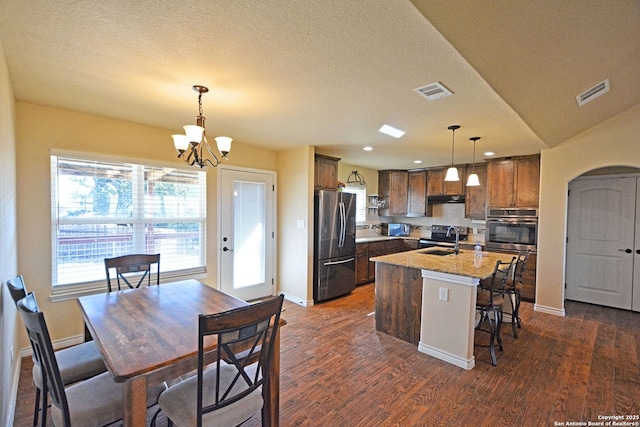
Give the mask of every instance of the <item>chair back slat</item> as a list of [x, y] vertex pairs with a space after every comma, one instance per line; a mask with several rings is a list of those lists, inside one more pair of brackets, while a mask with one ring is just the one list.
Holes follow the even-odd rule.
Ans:
[[[199, 316], [197, 419], [197, 425], [201, 427], [203, 415], [234, 403], [253, 392], [264, 384], [267, 379], [265, 375], [273, 356], [273, 345], [279, 325], [281, 311], [284, 297], [281, 295], [255, 304], [216, 314]], [[218, 377], [214, 389], [215, 397], [212, 404], [203, 407], [203, 374], [205, 367], [205, 345], [213, 336], [218, 344], [215, 354], [215, 364], [218, 373], [223, 364], [232, 365], [237, 371], [231, 383], [223, 386]], [[243, 386], [241, 392], [234, 388], [240, 382]]]
[[115, 280], [119, 291], [126, 285], [126, 288], [138, 288], [147, 278], [147, 285], [151, 286], [152, 265], [156, 265], [156, 285], [160, 284], [160, 254], [133, 254], [110, 258], [105, 258], [104, 260], [108, 289], [109, 293], [113, 290], [111, 272], [113, 268], [115, 271]]
[[33, 293], [29, 293], [26, 297], [18, 301], [16, 305], [26, 327], [27, 331], [34, 355], [34, 361], [39, 367], [42, 373], [43, 379], [43, 384], [47, 384], [49, 395], [53, 404], [62, 411], [66, 427], [70, 424], [70, 418], [68, 404], [63, 382], [43, 313], [38, 308], [37, 302]]

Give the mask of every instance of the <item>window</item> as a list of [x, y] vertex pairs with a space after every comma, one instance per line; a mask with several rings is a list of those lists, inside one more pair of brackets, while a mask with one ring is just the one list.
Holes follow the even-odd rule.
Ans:
[[356, 194], [356, 223], [366, 223], [366, 188], [359, 186], [357, 187], [349, 186], [344, 189], [345, 192]]
[[[103, 258], [135, 253], [161, 253], [161, 274], [169, 277], [204, 272], [205, 258], [206, 194], [206, 172], [110, 161], [100, 161], [51, 155], [52, 207], [52, 278], [54, 295], [80, 291], [78, 284], [88, 285], [93, 281], [93, 288], [104, 287], [105, 274]], [[73, 290], [67, 285], [76, 285]]]

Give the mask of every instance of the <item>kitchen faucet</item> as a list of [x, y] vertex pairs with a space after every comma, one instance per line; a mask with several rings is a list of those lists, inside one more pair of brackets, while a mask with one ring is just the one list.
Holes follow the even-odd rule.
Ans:
[[458, 229], [454, 226], [449, 226], [447, 230], [447, 232], [446, 236], [449, 237], [452, 229], [454, 230], [456, 235], [456, 239], [454, 248], [454, 252], [456, 255], [459, 254], [459, 233]]

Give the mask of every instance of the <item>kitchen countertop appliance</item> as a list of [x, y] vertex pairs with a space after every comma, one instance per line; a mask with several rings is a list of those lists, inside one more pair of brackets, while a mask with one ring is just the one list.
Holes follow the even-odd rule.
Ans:
[[356, 226], [355, 221], [356, 199], [355, 194], [326, 190], [318, 190], [314, 196], [315, 219], [314, 230], [315, 241], [314, 260], [314, 280], [313, 293], [314, 301], [318, 302], [347, 294], [355, 289], [355, 242]]
[[535, 208], [499, 208], [489, 207], [487, 210], [487, 216], [485, 238], [485, 245], [488, 249], [492, 249], [516, 251], [536, 250], [537, 240], [538, 210]]
[[[456, 234], [453, 229], [448, 237], [447, 234], [450, 225], [431, 225], [431, 238], [420, 238], [419, 243], [419, 248], [426, 248], [438, 246], [455, 247]], [[464, 226], [454, 226], [459, 236], [459, 241], [466, 240], [468, 235], [468, 227]]]

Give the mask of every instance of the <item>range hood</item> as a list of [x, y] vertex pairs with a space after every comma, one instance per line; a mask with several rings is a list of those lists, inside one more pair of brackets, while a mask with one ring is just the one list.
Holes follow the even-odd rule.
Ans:
[[431, 195], [427, 197], [427, 203], [430, 204], [458, 203], [465, 203], [465, 195]]

